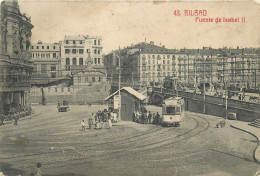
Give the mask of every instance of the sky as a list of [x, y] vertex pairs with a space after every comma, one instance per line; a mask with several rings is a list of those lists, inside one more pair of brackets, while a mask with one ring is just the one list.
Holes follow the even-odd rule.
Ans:
[[[103, 52], [108, 53], [113, 50], [141, 42], [148, 42], [153, 41], [157, 45], [165, 45], [166, 48], [178, 49], [183, 48], [202, 48], [203, 46], [215, 48], [230, 47], [260, 47], [260, 5], [252, 1], [228, 2], [189, 2], [149, 1], [96, 1], [50, 0], [46, 1], [26, 0], [19, 0], [20, 10], [30, 16], [34, 27], [32, 31], [32, 42], [35, 43], [40, 40], [46, 43], [51, 43], [63, 40], [65, 35], [86, 34], [84, 35], [102, 36], [103, 42]], [[206, 11], [206, 16], [185, 16], [184, 10], [202, 10]], [[232, 18], [237, 19], [239, 16], [239, 22], [223, 22], [223, 18]], [[221, 18], [221, 22], [216, 23], [216, 18]], [[245, 22], [242, 22], [242, 17], [245, 17]], [[207, 22], [211, 20], [214, 22]]]

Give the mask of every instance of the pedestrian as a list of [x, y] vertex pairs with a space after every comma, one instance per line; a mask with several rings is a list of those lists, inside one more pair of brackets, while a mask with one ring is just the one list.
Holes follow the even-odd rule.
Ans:
[[15, 113], [14, 114], [14, 125], [18, 125], [19, 113], [19, 112]]
[[155, 118], [156, 114], [154, 112], [153, 114], [153, 122], [151, 123], [155, 124], [156, 122]]
[[132, 115], [132, 119], [134, 123], [135, 121], [136, 112], [134, 111]]
[[142, 113], [144, 114], [143, 119], [144, 117], [144, 124], [147, 124], [148, 121], [147, 114], [146, 112]]
[[151, 120], [152, 116], [151, 112], [149, 110], [148, 119], [148, 123], [151, 124]]
[[83, 119], [81, 123], [82, 131], [85, 131], [86, 127], [84, 120]]
[[157, 112], [156, 116], [155, 120], [156, 118], [156, 125], [160, 124], [159, 123], [159, 120], [160, 116], [158, 112]]
[[99, 121], [96, 121], [95, 124], [95, 129], [99, 129]]
[[141, 118], [141, 124], [144, 124], [145, 119], [144, 114], [142, 111]]
[[5, 114], [4, 116], [4, 114], [0, 114], [0, 119], [1, 123], [0, 121], [0, 126], [3, 125], [4, 125]]
[[113, 118], [115, 123], [119, 122], [118, 121], [117, 117], [117, 113], [115, 112], [113, 112]]
[[36, 176], [42, 176], [41, 171], [41, 169], [40, 169], [42, 165], [41, 163], [37, 163], [37, 167]]
[[98, 121], [98, 114], [96, 113], [95, 117], [95, 121]]
[[112, 122], [110, 118], [108, 120], [108, 124], [110, 130], [112, 127]]
[[245, 92], [243, 92], [242, 97], [242, 101], [245, 101]]
[[89, 129], [92, 129], [93, 120], [92, 117], [90, 117], [88, 122], [89, 126]]

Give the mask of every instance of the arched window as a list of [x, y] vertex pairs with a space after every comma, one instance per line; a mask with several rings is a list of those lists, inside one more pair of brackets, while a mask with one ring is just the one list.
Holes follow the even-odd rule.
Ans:
[[95, 64], [97, 64], [97, 58], [95, 58], [94, 61]]
[[66, 58], [66, 65], [70, 65], [70, 59], [68, 58]]
[[94, 53], [95, 54], [97, 54], [97, 50], [95, 48]]
[[98, 64], [100, 64], [100, 58], [98, 58]]
[[83, 58], [79, 58], [79, 65], [83, 65]]
[[76, 58], [73, 58], [73, 65], [76, 65], [77, 63]]

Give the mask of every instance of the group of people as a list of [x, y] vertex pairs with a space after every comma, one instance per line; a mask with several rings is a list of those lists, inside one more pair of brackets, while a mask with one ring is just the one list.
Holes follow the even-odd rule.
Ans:
[[32, 111], [32, 108], [30, 107], [22, 107], [24, 108], [20, 108], [20, 110], [16, 110], [12, 109], [10, 111], [7, 115], [1, 114], [0, 115], [0, 125], [4, 125], [4, 121], [7, 120], [12, 120], [14, 121], [14, 125], [18, 125], [18, 120], [22, 117], [26, 116], [31, 115]]
[[[92, 113], [92, 116], [88, 119], [88, 123], [89, 129], [93, 129], [94, 126], [96, 128], [94, 129], [106, 128], [105, 124], [106, 125], [107, 125], [109, 130], [110, 129], [112, 128], [112, 122], [115, 123], [119, 122], [118, 121], [117, 117], [117, 113], [114, 112], [106, 109], [105, 109], [101, 111], [99, 110], [94, 116], [94, 113]], [[86, 129], [86, 125], [84, 120], [83, 119], [81, 123], [82, 131], [85, 131]]]
[[160, 115], [157, 111], [157, 113], [153, 113], [153, 115], [149, 110], [148, 114], [147, 112], [143, 112], [135, 111], [133, 113], [133, 122], [136, 122], [144, 124], [151, 124], [158, 125], [159, 123]]

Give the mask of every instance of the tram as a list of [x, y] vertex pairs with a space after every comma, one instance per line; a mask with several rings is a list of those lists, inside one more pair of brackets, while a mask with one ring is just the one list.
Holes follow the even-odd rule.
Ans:
[[184, 117], [185, 109], [184, 99], [181, 97], [171, 97], [169, 98], [164, 100], [162, 107], [162, 126], [180, 126], [182, 122]]

